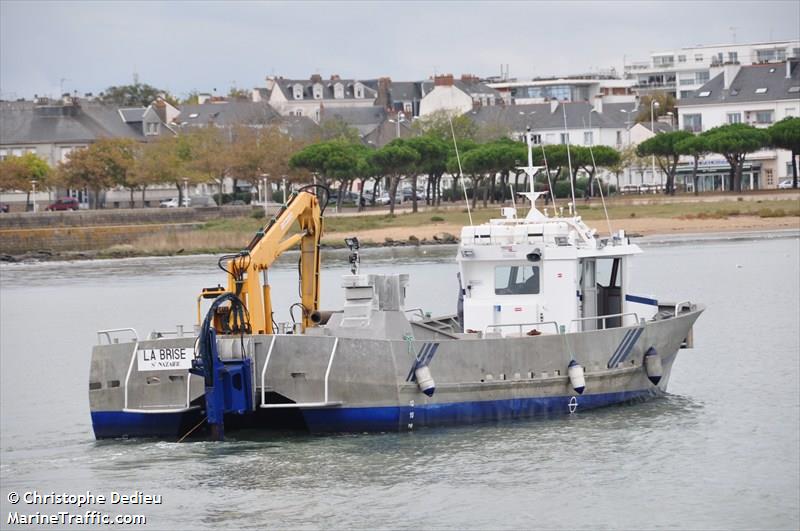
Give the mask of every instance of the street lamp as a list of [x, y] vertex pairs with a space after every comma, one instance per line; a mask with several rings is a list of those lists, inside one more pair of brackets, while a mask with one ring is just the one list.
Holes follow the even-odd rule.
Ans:
[[401, 111], [397, 113], [397, 118], [393, 120], [394, 119], [391, 119], [387, 120], [391, 123], [397, 124], [396, 125], [396, 138], [400, 138], [400, 124], [406, 122], [404, 113]]
[[35, 214], [36, 210], [36, 196], [35, 198], [36, 192], [36, 187], [37, 181], [35, 180], [31, 180], [32, 190], [32, 210]]
[[[654, 108], [660, 108], [660, 103], [653, 98], [651, 101], [651, 130], [655, 136], [656, 132], [654, 126]], [[652, 164], [652, 170], [653, 180], [655, 180], [655, 156], [653, 155], [651, 156]], [[661, 180], [661, 184], [663, 187], [663, 174]]]

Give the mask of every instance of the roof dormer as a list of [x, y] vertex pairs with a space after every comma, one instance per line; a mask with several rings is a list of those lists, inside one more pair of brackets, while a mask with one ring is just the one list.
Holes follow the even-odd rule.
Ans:
[[312, 85], [312, 90], [313, 98], [318, 100], [323, 99], [323, 94], [324, 88], [322, 84], [322, 83], [317, 82]]
[[302, 84], [297, 83], [292, 86], [293, 92], [293, 96], [295, 100], [299, 100], [303, 99], [303, 88]]
[[343, 99], [344, 97], [344, 85], [340, 82], [336, 82], [333, 86], [334, 98], [337, 99]]
[[356, 82], [354, 85], [354, 97], [357, 99], [363, 99], [364, 97], [364, 86], [361, 82]]

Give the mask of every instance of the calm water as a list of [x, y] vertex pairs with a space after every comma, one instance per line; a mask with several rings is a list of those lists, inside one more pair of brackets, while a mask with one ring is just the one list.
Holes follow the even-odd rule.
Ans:
[[[94, 442], [87, 405], [88, 360], [97, 329], [134, 325], [141, 333], [194, 322], [197, 291], [225, 280], [211, 256], [9, 266], [0, 267], [0, 528], [6, 528], [8, 511], [65, 510], [61, 507], [9, 505], [7, 493], [28, 491], [106, 494], [139, 490], [164, 496], [161, 506], [98, 507], [109, 513], [146, 514], [151, 529], [216, 528], [620, 528], [797, 529], [800, 524], [800, 389], [800, 239], [791, 237], [748, 241], [703, 240], [685, 244], [651, 242], [636, 266], [637, 292], [675, 300], [692, 298], [709, 306], [695, 328], [696, 349], [681, 352], [672, 374], [669, 397], [643, 404], [610, 408], [559, 419], [376, 435], [242, 437], [225, 443], [128, 441]], [[370, 251], [363, 254], [364, 270], [411, 272], [408, 307], [420, 306], [435, 313], [454, 311], [456, 291], [453, 247]], [[274, 300], [281, 320], [297, 293], [295, 266], [291, 259], [272, 274]], [[345, 270], [342, 253], [333, 253], [323, 276], [323, 306], [335, 307], [342, 301], [338, 278]]]

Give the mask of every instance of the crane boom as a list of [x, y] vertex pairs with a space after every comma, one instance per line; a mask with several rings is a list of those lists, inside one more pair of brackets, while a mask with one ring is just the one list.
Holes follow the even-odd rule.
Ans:
[[[282, 253], [298, 245], [300, 249], [299, 268], [303, 331], [312, 324], [311, 313], [319, 309], [320, 259], [320, 242], [323, 230], [323, 218], [324, 206], [314, 192], [314, 188], [321, 188], [328, 194], [327, 188], [313, 185], [302, 188], [291, 196], [287, 202], [265, 228], [259, 231], [245, 249], [239, 253], [221, 257], [219, 266], [229, 274], [227, 291], [236, 295], [243, 302], [249, 316], [249, 333], [270, 334], [274, 333], [268, 270]], [[299, 232], [289, 234], [296, 221], [299, 226]], [[220, 295], [221, 291], [203, 291], [214, 296]]]

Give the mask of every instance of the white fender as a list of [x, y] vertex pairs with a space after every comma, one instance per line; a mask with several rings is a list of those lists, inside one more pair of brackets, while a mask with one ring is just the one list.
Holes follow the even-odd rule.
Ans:
[[653, 346], [646, 351], [644, 358], [644, 368], [649, 379], [655, 386], [659, 383], [663, 375], [663, 370], [660, 356]]
[[578, 394], [582, 394], [585, 388], [584, 368], [574, 360], [571, 360], [568, 366], [568, 374], [570, 382], [573, 388]]
[[435, 389], [435, 382], [431, 374], [431, 372], [428, 366], [420, 366], [415, 371], [415, 376], [419, 387], [422, 392], [429, 397], [433, 396]]

